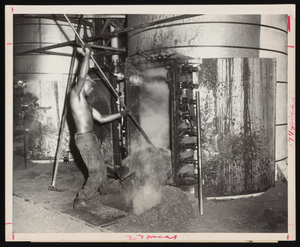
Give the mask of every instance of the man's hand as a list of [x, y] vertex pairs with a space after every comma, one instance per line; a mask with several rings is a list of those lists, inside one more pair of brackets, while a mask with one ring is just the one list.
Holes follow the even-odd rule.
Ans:
[[90, 55], [94, 55], [94, 53], [90, 45], [86, 43], [85, 44], [82, 48], [84, 52], [84, 53], [89, 52]]
[[121, 116], [122, 117], [126, 117], [132, 114], [131, 110], [130, 110], [127, 108], [125, 109], [124, 110], [120, 112]]
[[73, 87], [72, 92], [76, 93], [75, 94], [75, 95], [79, 95], [85, 83], [85, 79], [87, 76], [89, 68], [90, 67], [89, 62], [91, 54], [92, 51], [90, 46], [87, 44], [85, 44], [80, 51], [85, 53], [84, 56], [81, 66], [76, 85]]

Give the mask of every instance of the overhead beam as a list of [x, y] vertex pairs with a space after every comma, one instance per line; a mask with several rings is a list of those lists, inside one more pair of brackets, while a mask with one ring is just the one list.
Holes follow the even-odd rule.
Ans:
[[[47, 51], [43, 50], [43, 51], [36, 50], [32, 50], [31, 54], [32, 53], [41, 53], [51, 55], [55, 55], [71, 57], [73, 55], [71, 54], [59, 52]], [[119, 50], [111, 51], [95, 52], [95, 55], [104, 55], [104, 56], [120, 54], [126, 51], [123, 49], [119, 48]], [[20, 56], [28, 54], [26, 53], [28, 52], [24, 53], [25, 52], [16, 54], [14, 55]]]
[[[30, 50], [14, 54], [15, 56], [24, 55], [30, 53], [46, 53], [46, 50], [58, 48], [69, 45], [69, 42], [64, 42], [66, 43], [62, 43], [50, 46]], [[126, 49], [124, 48], [117, 48], [106, 46], [102, 46], [98, 45], [90, 44], [91, 47], [95, 49], [101, 49], [109, 51], [124, 52], [126, 52]], [[75, 45], [79, 47], [81, 45], [79, 45], [77, 44]], [[64, 53], [63, 53], [61, 54], [66, 54]], [[74, 46], [74, 43], [73, 44]]]
[[[35, 53], [41, 53], [50, 55], [54, 55], [63, 56], [72, 57], [72, 54], [65, 53], [59, 52], [45, 51], [32, 51]], [[22, 54], [20, 55], [24, 55], [26, 54]]]
[[93, 55], [95, 56], [98, 55], [105, 56], [109, 56], [121, 54], [124, 52], [117, 51], [111, 52], [113, 51], [105, 51], [103, 52], [97, 52]]
[[43, 47], [36, 49], [32, 49], [30, 50], [17, 53], [13, 54], [17, 56], [18, 55], [23, 55], [28, 53], [37, 52], [42, 53], [44, 51], [51, 49], [60, 48], [65, 46], [72, 45], [76, 44], [77, 45], [75, 42], [75, 39], [74, 41], [70, 41], [57, 44]]
[[126, 52], [126, 49], [124, 48], [118, 48], [106, 46], [96, 45], [90, 44], [90, 45], [92, 48], [101, 49], [113, 51]]
[[102, 38], [113, 37], [125, 32], [134, 31], [139, 29], [143, 29], [149, 27], [160, 24], [174, 21], [184, 19], [193, 17], [197, 16], [201, 16], [203, 14], [199, 14], [197, 15], [181, 15], [156, 21], [138, 25], [137, 26], [129, 27], [119, 30], [117, 30], [113, 32], [109, 32], [97, 35], [84, 39], [85, 42], [93, 41], [97, 39]]
[[[24, 14], [23, 17], [28, 18], [41, 18], [54, 20], [63, 21], [65, 22], [65, 20], [61, 15], [57, 14]], [[82, 15], [72, 15], [71, 19], [69, 20], [73, 23], [77, 25], [77, 21], [80, 17]], [[83, 22], [88, 25], [88, 26], [92, 28], [93, 27], [93, 23], [85, 19], [84, 19], [85, 17], [83, 16]]]

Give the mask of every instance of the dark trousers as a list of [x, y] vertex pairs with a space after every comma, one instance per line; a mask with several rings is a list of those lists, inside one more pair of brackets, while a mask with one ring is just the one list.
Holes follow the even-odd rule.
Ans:
[[86, 200], [90, 199], [93, 195], [95, 193], [100, 189], [105, 191], [109, 189], [107, 182], [107, 170], [105, 165], [104, 160], [100, 151], [100, 146], [96, 135], [93, 131], [85, 133], [75, 134], [75, 143], [88, 170], [88, 178], [82, 190], [80, 190], [77, 196], [79, 198], [86, 199]]

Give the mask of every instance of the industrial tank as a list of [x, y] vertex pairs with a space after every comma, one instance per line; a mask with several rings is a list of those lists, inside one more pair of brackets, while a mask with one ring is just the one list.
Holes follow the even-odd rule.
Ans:
[[[221, 180], [226, 181], [221, 185], [229, 188], [222, 188], [220, 192], [207, 192], [207, 196], [223, 196], [236, 195], [239, 191], [243, 194], [264, 191], [274, 184], [275, 176], [275, 164], [284, 165], [287, 157], [287, 112], [286, 108], [287, 98], [287, 15], [202, 15], [200, 16], [164, 23], [140, 30], [129, 32], [128, 37], [128, 57], [134, 57], [139, 49], [149, 55], [168, 54], [189, 61], [200, 59], [200, 82], [208, 74], [218, 82], [216, 86], [203, 87], [208, 92], [210, 87], [213, 96], [212, 101], [228, 103], [229, 98], [233, 98], [243, 91], [243, 96], [250, 87], [258, 92], [260, 86], [257, 82], [265, 80], [264, 86], [272, 86], [267, 90], [261, 90], [265, 95], [256, 94], [256, 99], [260, 100], [267, 97], [271, 94], [266, 105], [262, 107], [257, 103], [251, 111], [263, 115], [266, 109], [273, 112], [274, 118], [270, 114], [268, 118], [262, 118], [258, 125], [269, 125], [270, 131], [266, 130], [269, 134], [269, 157], [271, 157], [271, 167], [267, 169], [261, 169], [257, 165], [255, 175], [263, 179], [268, 177], [269, 182], [263, 186], [254, 183], [249, 187], [245, 181], [245, 190], [241, 190], [230, 191], [225, 167], [217, 168], [224, 171], [215, 171], [219, 177], [225, 176]], [[133, 26], [177, 16], [178, 15], [128, 15], [128, 26]], [[236, 74], [247, 73], [252, 76], [246, 76], [240, 81], [246, 81], [250, 83], [248, 89], [232, 87], [230, 93], [225, 88], [223, 93], [219, 90], [221, 82], [227, 82], [226, 88], [233, 82], [229, 75], [235, 75], [235, 71], [240, 71]], [[231, 116], [222, 115], [224, 119], [214, 119], [214, 128], [224, 127]], [[237, 123], [245, 115], [246, 108], [242, 108], [240, 118], [237, 112]], [[225, 146], [219, 150], [219, 154], [226, 153]], [[202, 127], [206, 129], [210, 127], [202, 120]], [[239, 174], [237, 180], [245, 180], [245, 176]], [[244, 171], [249, 171], [249, 167], [243, 167]], [[251, 58], [264, 58], [259, 61]], [[226, 102], [226, 96], [231, 95]], [[211, 109], [215, 114], [217, 109]], [[248, 72], [240, 72], [246, 70], [248, 67]], [[274, 82], [274, 86], [268, 84]], [[203, 100], [203, 104], [208, 103]]]

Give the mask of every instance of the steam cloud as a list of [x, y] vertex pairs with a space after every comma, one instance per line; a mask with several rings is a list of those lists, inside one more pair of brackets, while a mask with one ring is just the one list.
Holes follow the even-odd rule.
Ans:
[[135, 173], [135, 179], [131, 179], [131, 184], [127, 188], [125, 197], [128, 205], [132, 206], [134, 213], [138, 215], [153, 207], [158, 205], [161, 201], [162, 197], [162, 185], [164, 185], [171, 167], [170, 151], [167, 151], [163, 149], [158, 149], [151, 147], [141, 149], [134, 152], [132, 154], [122, 161], [123, 165], [128, 163], [130, 171]]
[[148, 71], [147, 78], [143, 84], [142, 94], [140, 100], [140, 116], [141, 126], [145, 131], [149, 138], [157, 148], [158, 147], [169, 149], [170, 140], [170, 136], [169, 129], [170, 131], [169, 102], [169, 89], [168, 85], [166, 81], [167, 69], [158, 69], [156, 70]]
[[131, 145], [134, 151], [121, 163], [129, 165], [130, 172], [135, 172], [135, 179], [131, 188], [127, 190], [126, 198], [128, 202], [132, 207], [135, 214], [139, 215], [157, 205], [161, 202], [162, 196], [162, 191], [161, 186], [164, 185], [168, 173], [171, 169], [171, 161], [169, 149], [170, 143], [169, 90], [167, 82], [167, 70], [163, 68], [148, 70], [143, 72], [144, 81], [142, 87], [140, 98], [140, 124], [143, 129], [156, 148], [151, 147], [144, 138], [136, 140], [131, 140]]
[[161, 201], [162, 195], [161, 189], [160, 187], [157, 191], [154, 187], [152, 183], [148, 180], [145, 185], [135, 189], [133, 194], [133, 198], [132, 202], [133, 208], [135, 214], [139, 215], [152, 208], [153, 207], [158, 205]]

